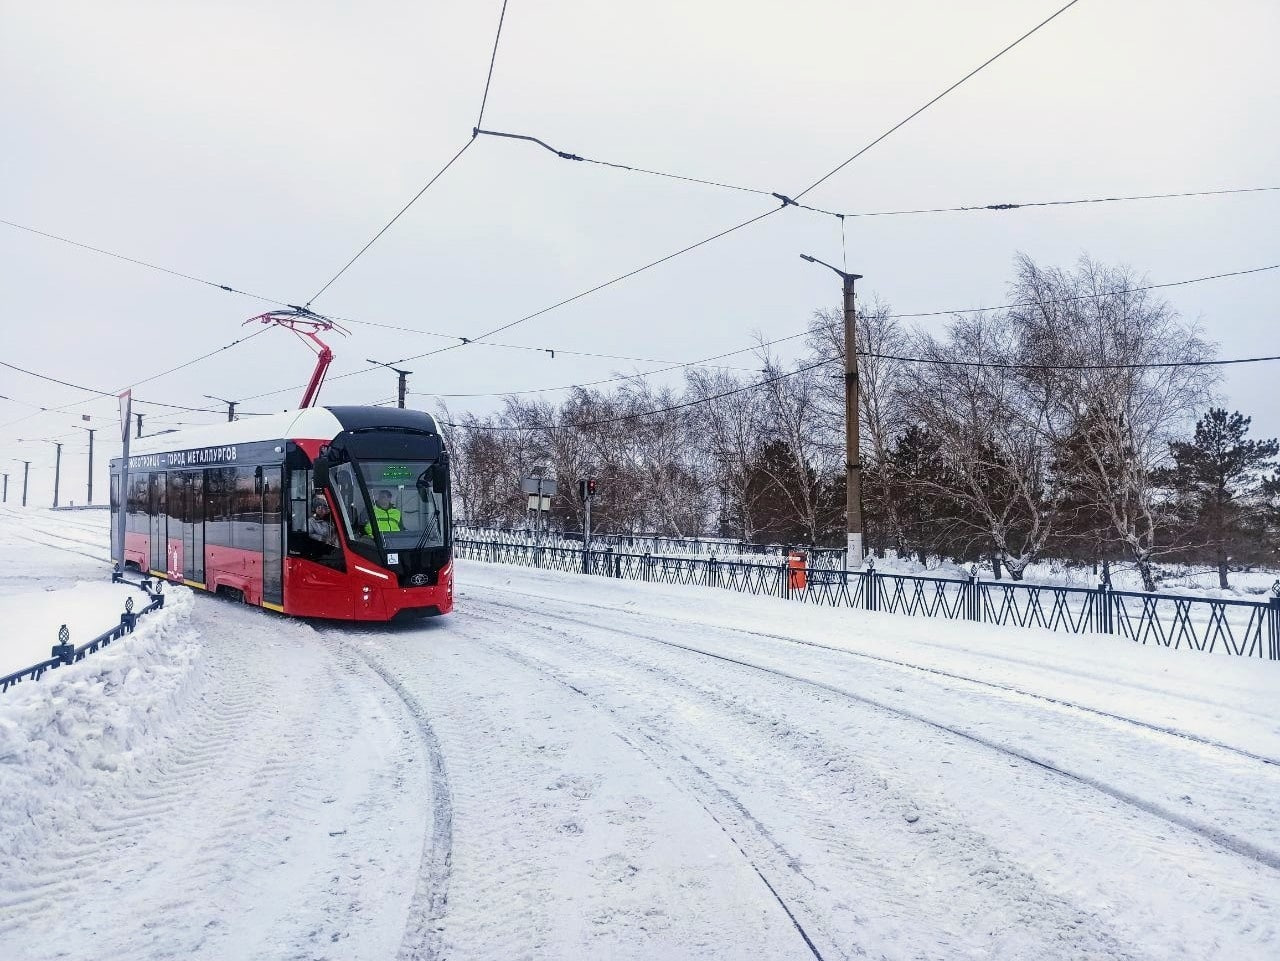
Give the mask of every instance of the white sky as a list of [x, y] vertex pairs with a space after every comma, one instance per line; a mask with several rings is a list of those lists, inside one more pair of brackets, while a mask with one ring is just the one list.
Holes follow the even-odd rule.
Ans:
[[[296, 304], [309, 298], [463, 143], [475, 121], [500, 3], [420, 4], [89, 2], [0, 0], [0, 217]], [[510, 0], [484, 126], [529, 134], [581, 155], [795, 193], [1056, 9], [1058, 2], [826, 2]], [[1280, 151], [1280, 5], [1263, 0], [1210, 4], [1166, 0], [1086, 0], [805, 198], [819, 205], [853, 211], [1276, 185]], [[314, 307], [336, 315], [470, 336], [538, 309], [771, 207], [761, 198], [562, 161], [532, 145], [483, 137]], [[860, 288], [904, 312], [1003, 304], [1015, 252], [1063, 265], [1083, 254], [1132, 265], [1156, 283], [1276, 263], [1280, 192], [1242, 196], [848, 221], [848, 265], [866, 276]], [[696, 252], [500, 335], [503, 342], [687, 361], [801, 330], [813, 309], [837, 304], [836, 277], [798, 260], [800, 251], [840, 262], [838, 222], [791, 209]], [[265, 308], [251, 301], [0, 226], [0, 359], [71, 381], [113, 390], [241, 337], [240, 322]], [[50, 500], [53, 445], [30, 440], [74, 433], [82, 410], [100, 430], [97, 500], [105, 499], [105, 460], [119, 449], [112, 399], [58, 413], [28, 415], [87, 395], [0, 370], [0, 467], [20, 484], [18, 457], [32, 460], [32, 502]], [[409, 365], [412, 391], [451, 393], [500, 392], [594, 380], [647, 365], [472, 346]], [[283, 332], [276, 331], [137, 390], [140, 397], [202, 407], [204, 393], [234, 399], [306, 382], [312, 356]], [[1232, 356], [1278, 353], [1277, 272], [1168, 290], [1168, 299]], [[352, 325], [352, 338], [335, 338], [335, 374], [422, 352], [448, 341]], [[1229, 369], [1222, 399], [1254, 417], [1257, 436], [1280, 435], [1272, 364]], [[333, 381], [322, 401], [369, 404], [394, 395], [395, 376], [385, 372]], [[66, 437], [63, 500], [84, 500], [84, 437]], [[245, 404], [244, 410], [281, 410], [301, 397], [296, 389]], [[217, 420], [217, 416], [153, 414], [147, 427]], [[494, 399], [450, 400], [454, 409], [491, 410]]]

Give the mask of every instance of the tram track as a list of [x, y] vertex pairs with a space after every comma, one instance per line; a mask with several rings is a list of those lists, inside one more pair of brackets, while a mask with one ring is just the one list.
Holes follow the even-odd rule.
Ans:
[[[702, 629], [726, 635], [743, 635], [831, 653], [841, 657], [880, 664], [907, 672], [928, 675], [1050, 704], [1060, 708], [1104, 718], [1108, 720], [1210, 747], [1250, 760], [1280, 768], [1280, 757], [1255, 752], [1220, 740], [1170, 726], [1157, 724], [1059, 697], [903, 660], [785, 635], [750, 629], [701, 624]], [[605, 611], [615, 615], [635, 616], [634, 612], [611, 605], [581, 602], [578, 606]], [[1186, 698], [1191, 702], [1217, 708], [1228, 707], [1238, 710], [1236, 706], [1200, 698]], [[678, 626], [681, 622], [646, 613], [645, 620], [658, 620]], [[506, 588], [507, 593], [522, 595], [546, 603], [544, 597]], [[1015, 664], [1024, 665], [1031, 663], [1018, 659], [1006, 659]]]
[[[1177, 811], [1164, 804], [1143, 797], [1099, 777], [1069, 768], [955, 724], [949, 724], [874, 697], [819, 680], [740, 658], [673, 641], [636, 630], [618, 627], [557, 612], [551, 615], [541, 611], [534, 616], [573, 624], [597, 633], [603, 631], [619, 636], [645, 642], [753, 672], [765, 674], [846, 699], [959, 738], [1037, 769], [1050, 776], [1073, 782], [1191, 833], [1235, 855], [1249, 859], [1273, 870], [1280, 870], [1280, 853]], [[487, 604], [513, 613], [521, 612], [527, 624], [531, 613], [524, 608], [494, 600], [486, 600]]]
[[[617, 712], [603, 706], [619, 725], [631, 730], [633, 737], [615, 734], [625, 746], [640, 756], [674, 787], [691, 795], [696, 803], [728, 838], [733, 847], [763, 884], [801, 938], [812, 957], [819, 961], [826, 960], [806, 926], [819, 927], [818, 919], [807, 919], [803, 924], [798, 915], [800, 909], [790, 903], [779, 890], [783, 885], [776, 876], [771, 881], [770, 872], [761, 866], [761, 859], [751, 854], [737, 835], [742, 833], [742, 827], [749, 825], [793, 867], [793, 871], [812, 886], [816, 883], [796, 867], [796, 859], [788, 854], [784, 846], [768, 832], [732, 794], [719, 785], [705, 769], [683, 756], [676, 758], [669, 747], [651, 733], [630, 723]], [[519, 652], [505, 644], [480, 641], [508, 659], [589, 701], [599, 709], [602, 705], [592, 695], [568, 680], [546, 664]], [[693, 790], [670, 773], [672, 760], [682, 761], [703, 783], [703, 790]], [[649, 744], [647, 748], [638, 742], [641, 738]], [[666, 764], [655, 754], [666, 756]], [[731, 809], [726, 817], [726, 805]]]
[[[862, 765], [845, 745], [808, 729], [815, 720], [748, 703], [726, 692], [711, 691], [686, 675], [588, 643], [589, 657], [580, 634], [521, 617], [517, 632], [512, 614], [472, 610], [470, 615], [498, 628], [481, 642], [582, 697], [624, 731], [622, 741], [648, 759], [665, 779], [690, 794], [727, 836], [817, 956], [860, 957], [877, 954], [876, 937], [859, 938], [869, 913], [899, 916], [918, 900], [951, 900], [941, 917], [918, 921], [920, 943], [950, 944], [957, 957], [973, 947], [950, 942], [962, 931], [983, 931], [997, 943], [1009, 936], [1006, 920], [992, 907], [1006, 900], [1019, 903], [1035, 917], [1036, 937], [1058, 957], [1132, 957], [1102, 917], [1091, 917], [1081, 928], [1081, 912], [1022, 869], [978, 833], [936, 811], [920, 811], [874, 768]], [[742, 735], [724, 733], [755, 766], [774, 772], [762, 781], [739, 782], [732, 759], [738, 752], [678, 731], [671, 718], [706, 715], [712, 731], [744, 725]], [[594, 658], [605, 653], [626, 672], [642, 671], [642, 688], [620, 692], [614, 674]], [[923, 856], [936, 867], [907, 886], [892, 863], [899, 857], [913, 863]], [[568, 661], [557, 664], [526, 629], [554, 642]], [[834, 887], [844, 904], [834, 911], [828, 900]], [[636, 637], [591, 623], [592, 630]], [[984, 877], [980, 890], [971, 885], [974, 876]], [[671, 699], [668, 687], [686, 692]]]

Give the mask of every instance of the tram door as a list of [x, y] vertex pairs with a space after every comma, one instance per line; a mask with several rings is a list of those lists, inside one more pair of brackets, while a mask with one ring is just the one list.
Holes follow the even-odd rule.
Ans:
[[174, 509], [174, 515], [181, 519], [183, 550], [183, 579], [204, 583], [204, 471], [189, 471], [180, 473], [180, 484], [179, 489], [182, 503]]
[[167, 568], [167, 520], [166, 475], [162, 472], [149, 473], [148, 495], [149, 533], [150, 551], [149, 566], [151, 570], [164, 572]]
[[263, 567], [263, 601], [277, 605], [283, 605], [283, 514], [282, 467], [257, 468], [261, 476], [262, 496]]

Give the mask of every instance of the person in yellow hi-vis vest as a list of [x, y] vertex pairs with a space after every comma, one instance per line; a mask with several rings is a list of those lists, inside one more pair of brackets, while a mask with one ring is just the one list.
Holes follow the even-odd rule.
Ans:
[[376, 497], [371, 521], [365, 524], [364, 531], [366, 535], [372, 535], [374, 523], [380, 532], [401, 532], [403, 528], [401, 511], [393, 505], [392, 493], [388, 490], [380, 490]]

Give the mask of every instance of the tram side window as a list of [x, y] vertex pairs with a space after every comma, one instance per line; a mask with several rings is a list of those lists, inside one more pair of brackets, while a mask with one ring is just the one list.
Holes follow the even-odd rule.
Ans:
[[235, 485], [233, 497], [232, 524], [233, 543], [236, 548], [261, 552], [263, 548], [262, 519], [262, 487], [260, 470], [252, 467], [235, 467]]
[[190, 520], [185, 514], [185, 492], [187, 484], [187, 478], [184, 472], [176, 471], [170, 471], [167, 475], [168, 490], [167, 501], [171, 536], [180, 537], [182, 529], [180, 525]]
[[289, 472], [288, 537], [288, 553], [292, 556], [301, 557], [340, 570], [346, 570], [342, 552], [337, 542], [336, 530], [330, 523], [327, 529], [332, 541], [316, 536], [327, 521], [319, 518], [316, 526], [312, 525], [313, 509], [316, 499], [324, 496], [314, 489], [312, 471], [308, 469], [295, 469]]
[[289, 531], [295, 535], [305, 535], [308, 529], [308, 522], [313, 494], [312, 487], [312, 472], [308, 469], [295, 469], [290, 472], [289, 487]]
[[149, 533], [149, 523], [147, 518], [149, 493], [148, 492], [149, 475], [144, 473], [129, 475], [127, 506], [128, 513], [127, 528], [129, 532], [145, 534]]
[[233, 547], [231, 525], [231, 490], [234, 485], [234, 476], [235, 468], [211, 468], [206, 473], [206, 543], [214, 546]]

